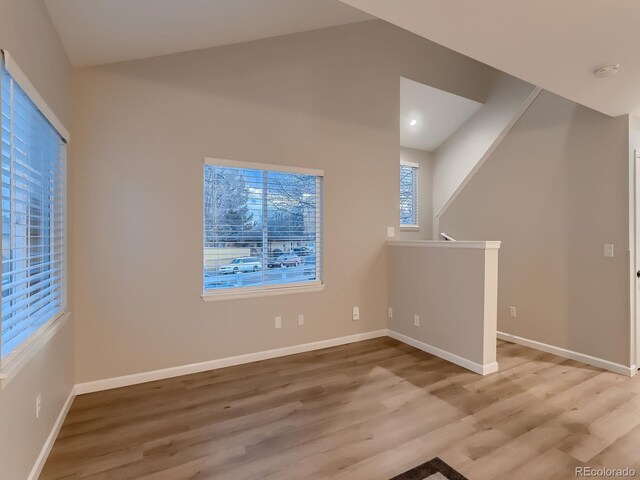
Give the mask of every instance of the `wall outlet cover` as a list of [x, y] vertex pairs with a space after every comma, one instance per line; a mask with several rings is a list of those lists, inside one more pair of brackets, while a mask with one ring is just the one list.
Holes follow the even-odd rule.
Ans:
[[604, 257], [609, 258], [615, 257], [614, 256], [614, 245], [612, 244], [605, 244], [604, 247]]

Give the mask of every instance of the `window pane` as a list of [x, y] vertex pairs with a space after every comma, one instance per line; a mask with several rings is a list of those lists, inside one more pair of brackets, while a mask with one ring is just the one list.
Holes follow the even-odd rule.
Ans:
[[253, 286], [259, 286], [263, 284], [261, 272], [263, 265], [258, 259], [262, 254], [263, 236], [263, 208], [262, 204], [264, 181], [263, 171], [211, 166], [207, 165], [204, 169], [205, 183], [205, 243], [204, 247], [205, 269], [205, 289]]
[[1, 353], [3, 359], [22, 344], [50, 319], [63, 311], [65, 302], [65, 243], [64, 144], [60, 136], [2, 65], [1, 99], [2, 121], [2, 278]]
[[417, 168], [412, 166], [404, 165], [400, 165], [400, 225], [418, 225], [417, 183]]
[[315, 250], [317, 242], [317, 221], [316, 176], [282, 172], [267, 172], [268, 256], [269, 265], [266, 282], [270, 284], [315, 280], [316, 274]]
[[319, 205], [320, 177], [307, 174], [205, 165], [204, 170], [204, 290], [236, 288], [298, 283], [320, 280], [319, 261], [320, 226]]

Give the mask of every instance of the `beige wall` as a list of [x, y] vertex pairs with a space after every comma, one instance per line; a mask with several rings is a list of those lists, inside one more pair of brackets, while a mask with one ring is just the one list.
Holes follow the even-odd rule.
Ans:
[[[534, 90], [534, 86], [501, 72], [496, 72], [490, 93], [483, 106], [434, 152], [433, 209], [436, 215], [455, 192], [520, 110], [529, 96]], [[438, 221], [434, 217], [434, 228], [438, 229]]]
[[[259, 351], [386, 328], [387, 291], [385, 242], [387, 225], [398, 228], [399, 168], [399, 80], [400, 75], [483, 102], [489, 91], [492, 69], [382, 22], [374, 21], [177, 55], [81, 70], [73, 76], [74, 139], [71, 151], [75, 201], [75, 286], [77, 382], [82, 382]], [[210, 303], [202, 303], [202, 160], [204, 156], [325, 169], [325, 288], [323, 292]], [[361, 320], [351, 321], [351, 307], [360, 306]], [[275, 315], [283, 316], [283, 329], [273, 329]], [[297, 326], [297, 314], [305, 314], [305, 326]]]
[[0, 49], [8, 50], [32, 83], [48, 104], [69, 130], [70, 127], [70, 64], [68, 59], [42, 0], [0, 0]]
[[403, 147], [400, 147], [400, 160], [419, 164], [418, 175], [418, 212], [420, 229], [418, 231], [405, 229], [400, 226], [400, 231], [397, 237], [402, 240], [428, 240], [432, 238], [432, 224], [433, 210], [432, 206], [433, 196], [433, 163], [432, 154], [426, 151]]
[[[4, 480], [23, 479], [27, 478], [71, 391], [74, 384], [73, 343], [73, 321], [69, 320], [15, 375], [0, 392], [0, 447], [0, 463], [2, 470], [0, 477]], [[40, 417], [36, 419], [36, 396], [41, 395], [41, 408]]]
[[[498, 330], [511, 334], [629, 366], [629, 348], [628, 189], [629, 142], [627, 117], [611, 118], [544, 91], [532, 105], [441, 218], [441, 228], [459, 239], [494, 239], [503, 241], [500, 252]], [[615, 244], [615, 258], [603, 258], [604, 243]], [[517, 306], [517, 318], [509, 317], [509, 306]]]
[[[638, 238], [635, 238], [636, 232], [632, 229], [630, 232], [630, 248], [632, 262], [630, 262], [629, 271], [630, 279], [633, 279], [629, 283], [629, 294], [631, 299], [630, 306], [632, 313], [630, 317], [631, 324], [631, 362], [640, 367], [640, 352], [638, 348], [640, 345], [640, 329], [638, 329], [638, 322], [640, 318], [636, 318], [638, 308], [636, 306], [640, 300], [638, 297], [638, 289], [640, 284], [636, 279], [636, 273], [638, 270], [637, 260], [640, 256], [640, 223], [635, 228], [638, 232]], [[640, 174], [640, 172], [636, 172], [636, 151], [640, 153], [640, 119], [633, 116], [629, 116], [629, 184], [630, 192], [634, 192], [636, 187], [636, 180]], [[638, 209], [635, 196], [640, 196], [640, 194], [630, 195], [629, 210], [630, 225], [636, 225], [636, 221]], [[637, 188], [640, 188], [640, 182]]]
[[[457, 356], [466, 361], [461, 363], [473, 362], [481, 371], [483, 366], [489, 367], [496, 362], [496, 311], [498, 250], [473, 247], [463, 248], [462, 242], [417, 242], [408, 246], [398, 243], [388, 246], [389, 305], [393, 310], [393, 318], [389, 320], [389, 329], [415, 340]], [[414, 315], [419, 315], [419, 327], [414, 324]]]
[[[9, 480], [26, 479], [73, 385], [73, 322], [68, 322], [17, 374], [0, 392], [0, 477]], [[66, 127], [70, 128], [70, 107], [69, 100], [70, 78], [70, 65], [45, 8], [40, 0], [0, 0], [0, 48], [8, 50], [36, 88]], [[39, 392], [42, 399], [42, 412], [38, 420], [35, 414], [35, 399]]]

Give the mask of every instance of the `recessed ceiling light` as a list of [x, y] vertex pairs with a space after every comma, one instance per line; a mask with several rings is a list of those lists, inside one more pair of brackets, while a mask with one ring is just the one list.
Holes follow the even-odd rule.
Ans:
[[412, 119], [411, 121], [410, 119], [409, 125], [412, 126], [416, 126], [418, 122], [416, 119]]
[[604, 65], [598, 68], [594, 71], [594, 75], [598, 78], [603, 78], [617, 73], [619, 70], [620, 65], [618, 64], [610, 64], [608, 65]]

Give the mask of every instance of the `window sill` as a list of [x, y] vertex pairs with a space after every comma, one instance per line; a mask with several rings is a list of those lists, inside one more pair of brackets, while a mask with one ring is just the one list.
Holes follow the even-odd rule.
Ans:
[[39, 351], [44, 346], [49, 342], [52, 338], [67, 322], [71, 316], [71, 312], [63, 312], [43, 326], [41, 330], [34, 335], [14, 356], [3, 362], [0, 368], [0, 385], [3, 390], [8, 384], [18, 373]]
[[420, 230], [420, 226], [418, 225], [401, 225], [400, 227], [400, 231], [418, 231]]
[[230, 291], [210, 292], [206, 293], [201, 296], [204, 302], [213, 302], [218, 301], [262, 297], [289, 294], [318, 292], [324, 290], [325, 284], [316, 284], [289, 286], [267, 287], [252, 289], [246, 289], [234, 291]]

